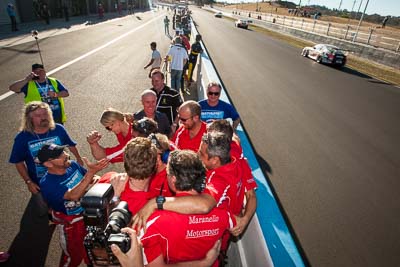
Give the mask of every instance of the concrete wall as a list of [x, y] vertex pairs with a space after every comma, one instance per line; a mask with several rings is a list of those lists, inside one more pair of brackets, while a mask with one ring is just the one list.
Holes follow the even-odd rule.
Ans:
[[309, 41], [316, 43], [327, 43], [335, 45], [345, 50], [348, 50], [350, 53], [363, 58], [380, 63], [381, 64], [395, 68], [400, 69], [400, 53], [387, 50], [366, 45], [355, 43], [348, 41], [331, 37], [308, 32], [293, 28], [276, 24], [269, 22], [252, 19], [254, 25], [266, 28], [303, 39]]

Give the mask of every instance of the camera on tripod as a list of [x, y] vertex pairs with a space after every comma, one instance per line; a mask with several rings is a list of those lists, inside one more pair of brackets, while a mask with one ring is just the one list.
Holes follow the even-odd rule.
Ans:
[[84, 245], [91, 263], [100, 266], [119, 266], [119, 261], [114, 255], [111, 250], [111, 245], [114, 244], [118, 245], [125, 254], [130, 248], [131, 241], [129, 236], [125, 233], [121, 233], [121, 229], [127, 226], [131, 219], [132, 215], [128, 209], [128, 206], [126, 202], [122, 201], [114, 208], [112, 209], [111, 199], [115, 193], [111, 184], [95, 184], [83, 197], [81, 201], [81, 205], [84, 209], [84, 222], [86, 227], [87, 233], [84, 240]]

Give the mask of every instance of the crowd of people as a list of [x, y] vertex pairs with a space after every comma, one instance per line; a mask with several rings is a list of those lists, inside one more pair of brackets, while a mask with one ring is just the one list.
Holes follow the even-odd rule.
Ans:
[[[230, 241], [243, 234], [255, 211], [257, 203], [255, 192], [257, 186], [235, 131], [240, 121], [239, 115], [233, 106], [221, 100], [221, 84], [211, 81], [207, 87], [207, 99], [198, 102], [191, 100], [185, 102], [176, 81], [170, 83], [176, 87], [171, 89], [165, 82], [165, 75], [160, 69], [159, 53], [154, 53], [157, 43], [151, 42], [152, 58], [144, 68], [150, 67], [151, 88], [145, 90], [140, 94], [143, 108], [133, 113], [123, 112], [113, 108], [106, 108], [100, 116], [100, 122], [106, 130], [116, 134], [116, 144], [111, 146], [103, 144], [101, 132], [97, 130], [89, 131], [86, 139], [93, 158], [93, 162], [80, 155], [75, 142], [69, 135], [65, 127], [66, 115], [63, 98], [70, 96], [68, 90], [59, 80], [47, 76], [44, 66], [36, 63], [32, 65], [32, 70], [26, 77], [11, 84], [9, 89], [17, 93], [23, 93], [25, 102], [20, 131], [15, 138], [9, 162], [15, 165], [18, 172], [32, 195], [21, 221], [20, 230], [9, 250], [10, 254], [2, 253], [0, 259], [13, 262], [11, 266], [44, 266], [50, 242], [55, 226], [59, 229], [62, 252], [59, 266], [79, 266], [82, 261], [91, 266], [83, 242], [86, 233], [80, 200], [91, 186], [97, 183], [110, 183], [114, 190], [112, 206], [124, 200], [133, 216], [130, 227], [122, 230], [131, 237], [131, 249], [125, 254], [115, 244], [111, 248], [123, 267], [140, 266], [163, 266], [167, 264], [181, 264], [185, 266], [224, 266]], [[177, 58], [184, 63], [187, 59], [194, 65], [188, 68], [193, 70], [201, 50], [200, 38], [196, 38], [189, 55], [182, 45], [187, 57], [177, 56], [172, 48], [183, 43], [180, 31], [167, 55], [172, 56], [171, 66]], [[123, 163], [125, 173], [110, 172], [98, 176], [110, 163]], [[29, 249], [16, 250], [18, 240], [30, 240]], [[70, 159], [67, 149], [73, 154], [74, 160]]]
[[174, 39], [169, 33], [170, 23], [171, 20], [165, 15], [164, 22], [165, 34], [172, 39], [172, 44], [165, 58], [165, 69], [170, 68], [171, 76], [171, 88], [186, 94], [190, 94], [189, 88], [193, 80], [193, 75], [198, 55], [203, 52], [202, 47], [200, 43], [201, 39], [201, 35], [197, 35], [195, 38], [195, 42], [191, 45], [189, 41], [191, 37], [190, 11], [187, 8], [183, 9], [174, 9], [172, 19], [172, 27], [175, 33]]

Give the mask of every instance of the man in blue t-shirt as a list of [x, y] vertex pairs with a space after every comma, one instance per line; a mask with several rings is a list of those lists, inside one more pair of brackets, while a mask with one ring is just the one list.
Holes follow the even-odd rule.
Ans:
[[9, 260], [11, 266], [44, 266], [46, 259], [48, 248], [54, 228], [49, 227], [48, 208], [41, 194], [39, 183], [40, 179], [47, 171], [46, 167], [37, 162], [37, 154], [40, 148], [45, 144], [52, 143], [60, 145], [68, 145], [71, 152], [75, 157], [79, 164], [84, 164], [76, 147], [76, 142], [72, 140], [62, 125], [55, 123], [51, 115], [51, 110], [48, 104], [38, 101], [33, 101], [26, 105], [23, 113], [21, 131], [16, 135], [9, 161], [10, 163], [15, 164], [17, 171], [23, 180], [32, 196], [25, 210], [21, 221], [20, 230], [13, 242], [9, 250], [11, 256]]
[[96, 173], [108, 166], [108, 159], [103, 159], [95, 163], [89, 163], [85, 157], [84, 159], [88, 169], [87, 171], [81, 166], [77, 162], [69, 160], [69, 156], [64, 150], [66, 146], [59, 146], [55, 144], [46, 144], [40, 148], [37, 155], [38, 161], [47, 168], [47, 172], [40, 181], [41, 192], [44, 198], [52, 210], [53, 221], [62, 227], [59, 227], [60, 239], [60, 245], [63, 250], [60, 262], [60, 266], [71, 267], [78, 267], [83, 259], [86, 264], [90, 264], [83, 244], [86, 233], [82, 215], [83, 209], [80, 205], [80, 199], [85, 193], [89, 185], [93, 183]]
[[201, 108], [201, 120], [207, 123], [211, 122], [215, 120], [231, 118], [233, 122], [233, 127], [235, 130], [240, 122], [240, 118], [239, 115], [234, 107], [230, 104], [223, 101], [219, 99], [221, 92], [221, 84], [214, 82], [210, 82], [207, 87], [207, 99], [199, 101]]

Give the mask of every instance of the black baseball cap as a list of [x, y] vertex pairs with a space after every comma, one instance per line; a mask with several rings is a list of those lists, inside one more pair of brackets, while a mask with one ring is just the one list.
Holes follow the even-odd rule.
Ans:
[[32, 65], [32, 71], [39, 68], [44, 69], [44, 66], [42, 64], [36, 63]]
[[55, 159], [59, 157], [63, 152], [66, 146], [61, 146], [54, 144], [47, 144], [42, 146], [37, 155], [37, 157], [40, 163], [43, 163], [51, 159]]

